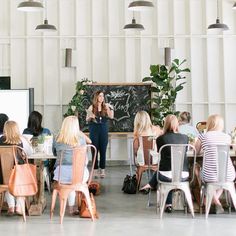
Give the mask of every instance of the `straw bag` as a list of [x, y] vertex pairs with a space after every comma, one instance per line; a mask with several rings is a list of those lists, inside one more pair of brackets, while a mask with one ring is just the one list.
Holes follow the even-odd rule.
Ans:
[[38, 188], [36, 178], [36, 166], [28, 163], [28, 159], [25, 153], [24, 154], [24, 164], [19, 165], [14, 151], [14, 155], [15, 165], [12, 171], [10, 176], [8, 185], [9, 189], [9, 191], [12, 195], [17, 197], [26, 196], [31, 196], [35, 195], [38, 191]]
[[[83, 218], [91, 218], [91, 217], [88, 207], [87, 208], [86, 198], [83, 196], [81, 200], [80, 211], [80, 217]], [[96, 207], [96, 205], [94, 197], [92, 193], [90, 193], [91, 204], [92, 206], [92, 211], [95, 218], [98, 218], [98, 213]]]

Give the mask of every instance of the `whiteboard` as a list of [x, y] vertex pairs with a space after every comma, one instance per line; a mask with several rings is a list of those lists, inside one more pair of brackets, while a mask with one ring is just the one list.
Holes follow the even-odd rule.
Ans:
[[0, 90], [0, 113], [5, 113], [9, 118], [9, 120], [13, 120], [17, 122], [19, 126], [21, 134], [23, 131], [27, 126], [28, 118], [30, 110], [29, 91], [30, 90]]

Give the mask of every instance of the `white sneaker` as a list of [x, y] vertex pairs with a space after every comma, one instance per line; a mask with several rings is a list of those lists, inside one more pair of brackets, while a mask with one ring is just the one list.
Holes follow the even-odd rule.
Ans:
[[101, 178], [105, 178], [105, 169], [101, 169], [100, 176]]
[[99, 176], [99, 170], [98, 169], [94, 169], [93, 175], [96, 180]]

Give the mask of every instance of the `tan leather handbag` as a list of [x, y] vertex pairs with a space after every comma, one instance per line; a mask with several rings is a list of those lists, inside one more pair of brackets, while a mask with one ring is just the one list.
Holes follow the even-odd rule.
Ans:
[[26, 196], [31, 196], [35, 195], [38, 191], [38, 189], [36, 177], [36, 166], [28, 163], [28, 159], [25, 153], [24, 154], [24, 164], [18, 164], [18, 160], [17, 162], [15, 151], [14, 153], [15, 165], [10, 175], [8, 187], [9, 187], [9, 191], [12, 195], [17, 197]]
[[[83, 196], [81, 200], [80, 211], [80, 217], [85, 218], [91, 218], [91, 216], [87, 206], [85, 197]], [[97, 212], [95, 200], [92, 193], [90, 193], [91, 202], [92, 206], [92, 211], [95, 218], [98, 218], [98, 212]]]

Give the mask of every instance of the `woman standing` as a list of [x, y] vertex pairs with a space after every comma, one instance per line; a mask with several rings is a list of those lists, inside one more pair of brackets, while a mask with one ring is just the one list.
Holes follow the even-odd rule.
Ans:
[[[100, 161], [99, 166], [101, 170], [100, 175], [101, 179], [105, 177], [106, 157], [106, 150], [108, 142], [108, 118], [113, 119], [114, 115], [114, 111], [111, 105], [107, 103], [105, 103], [104, 94], [102, 91], [97, 91], [94, 95], [93, 99], [92, 104], [88, 109], [87, 112], [86, 121], [89, 122], [89, 126], [90, 138], [92, 140], [92, 144], [96, 147], [98, 152], [99, 152], [100, 157]], [[96, 178], [99, 174], [98, 169], [98, 156], [96, 156], [95, 167], [94, 175]]]
[[[4, 135], [0, 137], [0, 145], [15, 145], [20, 147], [24, 150], [27, 155], [31, 155], [33, 151], [33, 150], [30, 144], [20, 133], [18, 125], [15, 121], [6, 121], [4, 127], [3, 134]], [[8, 213], [9, 215], [13, 215], [16, 210], [17, 215], [18, 214], [22, 214], [20, 204], [21, 198], [19, 197], [16, 198], [7, 191], [5, 195], [7, 203], [8, 203]], [[20, 164], [20, 160], [19, 158], [19, 162]]]
[[[72, 176], [72, 148], [78, 147], [84, 145], [87, 143], [91, 143], [91, 140], [84, 134], [80, 131], [78, 118], [75, 116], [67, 116], [63, 121], [61, 128], [57, 137], [53, 144], [53, 151], [54, 155], [60, 157], [60, 153], [64, 151], [63, 159], [61, 165], [61, 172], [60, 181], [63, 183], [70, 183]], [[68, 202], [70, 214], [74, 214], [75, 199], [76, 195], [75, 190], [69, 194], [68, 198]], [[59, 169], [60, 158], [57, 158], [55, 165], [54, 176], [54, 180], [58, 181]], [[89, 172], [87, 167], [88, 159], [84, 168], [84, 173], [83, 182], [87, 182], [89, 176]]]
[[[204, 153], [203, 160], [203, 165], [201, 175], [202, 180], [206, 183], [209, 182], [215, 182], [217, 178], [217, 171], [216, 158], [217, 154], [214, 145], [222, 145], [231, 144], [231, 137], [227, 134], [223, 132], [224, 126], [224, 122], [222, 116], [215, 114], [217, 115], [212, 115], [208, 117], [207, 124], [207, 131], [204, 135], [202, 132], [199, 136], [195, 146], [198, 154], [202, 149]], [[220, 197], [223, 191], [222, 189], [218, 189], [214, 195], [213, 198], [216, 208], [216, 213], [219, 214], [225, 212], [219, 200]], [[234, 167], [230, 158], [229, 157], [227, 172], [227, 181], [234, 181], [235, 177], [235, 171]], [[196, 173], [198, 177], [200, 173]]]

